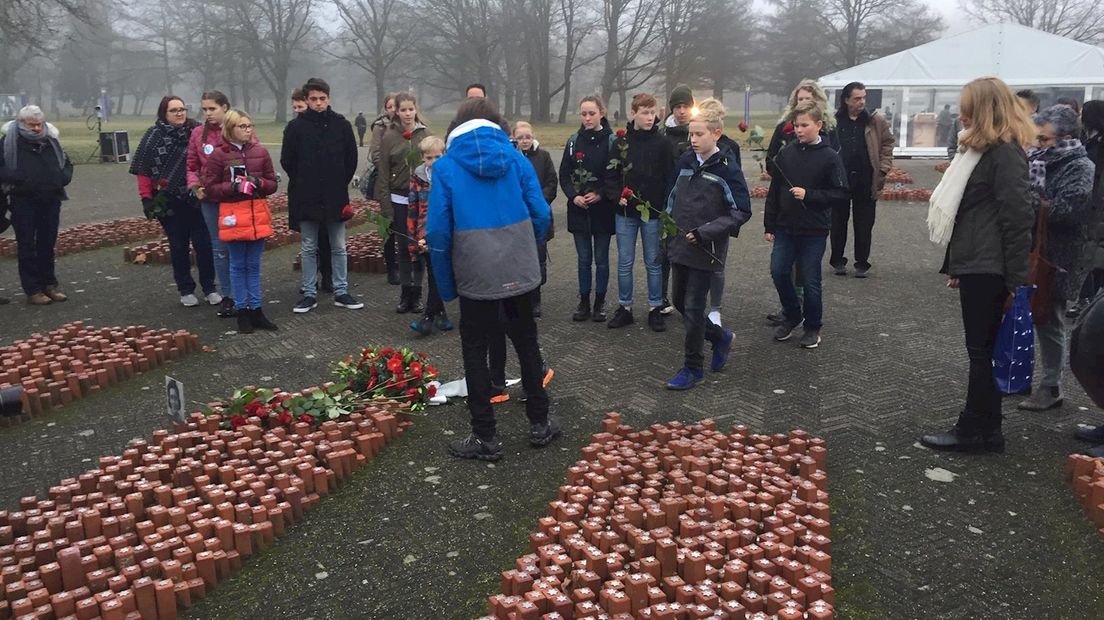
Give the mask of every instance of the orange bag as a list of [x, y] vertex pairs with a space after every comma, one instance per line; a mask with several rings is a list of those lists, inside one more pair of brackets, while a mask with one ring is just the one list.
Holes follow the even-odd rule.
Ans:
[[253, 241], [271, 236], [273, 232], [271, 215], [267, 199], [261, 198], [232, 202], [223, 202], [219, 204], [219, 237], [222, 242], [245, 241]]

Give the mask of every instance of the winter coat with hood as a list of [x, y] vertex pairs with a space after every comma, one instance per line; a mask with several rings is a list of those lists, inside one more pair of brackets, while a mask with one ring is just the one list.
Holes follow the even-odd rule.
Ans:
[[[551, 206], [557, 195], [558, 179], [556, 168], [548, 151], [541, 148], [539, 142], [535, 140], [531, 149], [520, 151], [533, 166], [539, 181], [545, 201]], [[554, 218], [550, 222], [545, 241], [550, 241], [554, 238], [555, 228]]]
[[[614, 158], [618, 160], [618, 171], [623, 170], [627, 162], [621, 161], [622, 147], [626, 145], [627, 161], [631, 168], [623, 177], [623, 185], [633, 190], [657, 211], [664, 209], [674, 178], [675, 162], [670, 157], [670, 144], [660, 131], [657, 123], [649, 130], [639, 130], [630, 120], [623, 137], [616, 140], [613, 151]], [[637, 207], [637, 201], [633, 199], [623, 208], [618, 201], [616, 208], [617, 214], [640, 220], [641, 214]], [[652, 212], [651, 217], [656, 217], [658, 213]]]
[[[782, 120], [775, 128], [768, 146], [765, 162], [766, 172], [773, 177], [777, 175], [776, 158], [783, 147], [797, 141], [792, 122]], [[834, 151], [838, 153], [840, 149], [839, 139], [834, 127], [830, 129], [826, 127], [819, 132], [824, 142]]]
[[289, 227], [297, 231], [300, 221], [330, 223], [342, 221], [342, 210], [350, 202], [348, 188], [357, 168], [358, 160], [357, 144], [350, 122], [328, 107], [323, 113], [308, 109], [289, 122], [284, 131], [280, 162], [288, 177]]
[[1032, 209], [1038, 214], [1043, 198], [1049, 202], [1048, 233], [1046, 252], [1048, 259], [1059, 268], [1054, 285], [1054, 295], [1067, 300], [1077, 300], [1082, 285], [1086, 266], [1081, 254], [1088, 248], [1093, 212], [1092, 198], [1095, 167], [1086, 154], [1084, 147], [1080, 145], [1056, 157], [1040, 156], [1046, 163], [1045, 197], [1031, 191]]
[[[595, 130], [580, 129], [570, 137], [565, 147], [559, 170], [560, 186], [567, 200], [568, 231], [572, 233], [615, 235], [615, 205], [620, 196], [620, 172], [607, 168], [613, 154], [613, 135], [607, 120], [602, 118], [600, 127]], [[580, 166], [597, 179], [576, 190], [572, 181], [574, 171]], [[592, 191], [600, 195], [600, 199], [584, 210], [573, 203], [576, 196]]]
[[[893, 164], [893, 151], [895, 140], [885, 117], [881, 112], [870, 113], [864, 109], [858, 118], [864, 125], [863, 135], [867, 154], [872, 171], [871, 190], [873, 199], [877, 200], [886, 182], [886, 178]], [[846, 121], [847, 110], [841, 110], [836, 113], [837, 123], [837, 138], [842, 147], [843, 138], [839, 135], [839, 125]]]
[[377, 165], [378, 175], [376, 194], [384, 213], [390, 213], [392, 208], [391, 194], [406, 196], [409, 190], [411, 168], [408, 161], [411, 151], [418, 153], [420, 158], [419, 143], [430, 134], [425, 125], [417, 123], [409, 139], [405, 138], [401, 124], [397, 122], [391, 125], [384, 134], [380, 144], [379, 160]]
[[[190, 135], [187, 150], [186, 172], [187, 186], [193, 191], [198, 187], [204, 186], [200, 180], [200, 176], [203, 172], [209, 157], [224, 144], [223, 137], [223, 130], [221, 126], [206, 123], [193, 129]], [[251, 142], [259, 142], [255, 132], [251, 138]]]
[[[67, 200], [68, 196], [65, 187], [71, 182], [73, 174], [73, 164], [60, 145], [58, 129], [51, 124], [46, 124], [44, 138], [39, 142], [32, 142], [20, 136], [15, 120], [4, 125], [0, 139], [0, 184], [7, 186], [6, 193], [12, 197], [31, 196], [48, 200]], [[16, 140], [16, 162], [5, 162], [4, 153], [8, 140]]]
[[[830, 233], [832, 208], [847, 201], [849, 197], [847, 174], [840, 156], [833, 149], [823, 134], [817, 144], [805, 144], [798, 141], [792, 142], [783, 147], [775, 159], [775, 170], [783, 173], [772, 176], [764, 211], [764, 232], [771, 234], [779, 232], [795, 235], [809, 235], [826, 236]], [[805, 200], [798, 200], [790, 192], [791, 187], [800, 187], [806, 190]]]
[[[692, 149], [679, 159], [676, 181], [667, 201], [667, 209], [681, 232], [668, 239], [668, 258], [670, 262], [705, 271], [724, 271], [729, 238], [738, 234], [739, 229], [751, 216], [751, 206], [749, 194], [734, 142], [723, 134], [717, 145], [719, 150], [703, 162], [699, 162], [697, 154]], [[687, 232], [695, 232], [699, 239], [699, 244], [692, 244], [684, 237]]]
[[1031, 247], [1031, 232], [1034, 220], [1032, 213], [1026, 154], [1018, 144], [1000, 143], [989, 148], [983, 153], [966, 184], [941, 272], [953, 277], [965, 275], [994, 274], [1002, 277], [1006, 288], [1011, 292], [1026, 282], [1028, 275], [1028, 257]]
[[536, 174], [527, 160], [510, 142], [507, 134], [497, 125], [481, 118], [460, 125], [450, 134], [447, 151], [433, 166], [426, 234], [433, 269], [441, 299], [447, 302], [459, 296], [479, 300], [505, 299], [526, 293], [540, 287], [541, 277], [536, 240], [544, 237], [550, 220], [550, 207], [544, 199]]

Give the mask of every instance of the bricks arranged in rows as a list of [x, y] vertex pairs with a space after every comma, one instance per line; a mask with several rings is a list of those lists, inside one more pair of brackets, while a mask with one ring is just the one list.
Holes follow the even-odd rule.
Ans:
[[200, 350], [198, 336], [185, 330], [151, 329], [141, 325], [96, 328], [76, 321], [44, 334], [36, 334], [0, 349], [0, 389], [15, 385], [24, 386], [22, 414], [37, 415], [110, 386], [185, 355]]
[[[377, 232], [373, 230], [366, 232], [359, 233], [349, 236], [346, 243], [348, 267], [349, 272], [381, 274], [387, 271], [383, 250], [384, 243]], [[299, 271], [302, 267], [302, 259], [301, 254], [297, 254], [293, 262], [293, 269]]]
[[829, 514], [824, 442], [799, 430], [769, 436], [750, 433], [746, 427], [736, 425], [728, 434], [718, 431], [711, 419], [687, 426], [674, 422], [637, 431], [621, 423], [619, 414], [611, 413], [567, 474], [567, 480], [530, 538], [530, 550], [501, 575], [501, 593], [490, 597], [488, 619], [548, 620], [600, 618], [629, 619], [822, 619], [834, 618]]
[[[125, 262], [145, 264], [171, 264], [171, 256], [167, 236], [160, 239], [139, 245], [124, 248], [123, 257]], [[274, 215], [272, 219], [273, 235], [265, 239], [265, 250], [268, 250], [299, 242], [300, 234], [289, 229], [287, 215]], [[351, 201], [355, 215], [347, 222], [347, 226], [358, 226], [366, 221], [368, 212], [379, 212], [379, 203], [359, 198]], [[272, 209], [286, 212], [286, 194], [278, 194], [276, 205], [282, 205], [280, 209]], [[270, 208], [274, 203], [270, 198]]]
[[1090, 519], [1098, 529], [1099, 534], [1104, 538], [1104, 459], [1090, 457], [1083, 454], [1072, 454], [1067, 457], [1066, 468], [1066, 475], [1067, 481], [1071, 481], [1077, 498], [1081, 503]]
[[246, 559], [268, 546], [354, 471], [377, 454], [410, 424], [399, 419], [405, 406], [389, 400], [316, 428], [306, 423], [264, 431], [258, 418], [234, 430], [220, 428], [221, 416], [196, 414], [176, 432], [156, 431], [149, 442], [135, 439], [121, 456], [100, 457], [99, 467], [50, 487], [47, 499], [23, 498], [18, 511], [0, 511], [0, 579], [4, 586], [0, 618], [76, 618], [80, 620], [171, 620], [238, 570]]

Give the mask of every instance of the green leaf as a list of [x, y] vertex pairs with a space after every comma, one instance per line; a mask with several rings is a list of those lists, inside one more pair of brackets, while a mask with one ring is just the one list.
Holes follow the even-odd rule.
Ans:
[[326, 398], [326, 394], [322, 391], [314, 391], [310, 397], [314, 400], [320, 400], [324, 398]]

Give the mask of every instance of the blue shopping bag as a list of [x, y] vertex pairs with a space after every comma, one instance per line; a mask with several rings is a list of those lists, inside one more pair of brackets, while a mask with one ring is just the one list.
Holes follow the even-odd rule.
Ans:
[[1020, 286], [1017, 290], [1012, 304], [1005, 314], [997, 335], [993, 355], [993, 376], [999, 391], [1006, 394], [1020, 393], [1028, 389], [1032, 383], [1034, 354], [1034, 331], [1030, 300], [1035, 286]]

